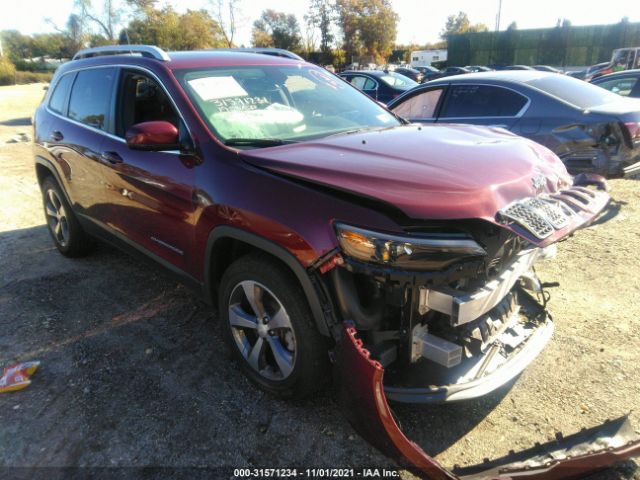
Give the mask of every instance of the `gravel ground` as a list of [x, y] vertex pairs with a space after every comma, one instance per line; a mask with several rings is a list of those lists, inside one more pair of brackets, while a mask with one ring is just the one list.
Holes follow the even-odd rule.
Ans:
[[[158, 267], [102, 245], [85, 259], [65, 259], [54, 249], [45, 227], [28, 142], [4, 143], [22, 132], [31, 135], [28, 118], [42, 95], [42, 84], [23, 87], [0, 87], [0, 366], [15, 360], [42, 360], [42, 365], [27, 390], [0, 395], [0, 475], [4, 478], [18, 477], [19, 467], [122, 467], [143, 466], [166, 467], [325, 467], [376, 466], [393, 468], [393, 464], [365, 443], [342, 418], [329, 390], [307, 401], [283, 402], [254, 389], [230, 360], [214, 312]], [[445, 465], [467, 465], [554, 438], [557, 430], [567, 434], [628, 413], [637, 429], [640, 425], [640, 385], [636, 368], [640, 361], [640, 261], [640, 183], [630, 180], [611, 181], [614, 204], [604, 219], [559, 245], [559, 258], [538, 268], [543, 281], [560, 281], [561, 287], [552, 291], [551, 309], [556, 320], [555, 336], [540, 357], [511, 385], [478, 401], [435, 407], [395, 406], [405, 433]], [[632, 460], [593, 479], [640, 479], [638, 467]]]

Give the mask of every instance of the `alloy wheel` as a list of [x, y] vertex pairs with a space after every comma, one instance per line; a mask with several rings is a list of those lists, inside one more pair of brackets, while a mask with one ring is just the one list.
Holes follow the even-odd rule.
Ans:
[[251, 368], [268, 380], [284, 380], [290, 376], [294, 368], [296, 357], [296, 340], [289, 316], [281, 301], [265, 286], [255, 281], [246, 280], [239, 283], [234, 287], [230, 296], [228, 308], [228, 318], [233, 338], [238, 349]]
[[69, 226], [66, 211], [57, 193], [52, 188], [46, 191], [45, 204], [45, 210], [47, 218], [47, 223], [57, 242], [63, 247], [67, 246], [69, 239]]

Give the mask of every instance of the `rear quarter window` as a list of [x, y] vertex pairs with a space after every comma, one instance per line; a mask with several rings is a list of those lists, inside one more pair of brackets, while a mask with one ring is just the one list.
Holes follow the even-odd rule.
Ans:
[[568, 76], [553, 74], [537, 78], [526, 82], [529, 85], [564, 101], [581, 109], [585, 109], [616, 102], [620, 100], [619, 96], [600, 87]]
[[74, 76], [73, 74], [66, 74], [59, 79], [55, 86], [49, 102], [49, 108], [53, 111], [60, 114], [65, 114], [68, 96]]
[[109, 113], [111, 109], [111, 101], [116, 73], [116, 68], [96, 68], [94, 69], [82, 71], [78, 73], [71, 92], [68, 115], [70, 118], [87, 125], [102, 130], [107, 130], [108, 124]]
[[452, 86], [441, 117], [456, 117], [460, 118], [465, 117], [509, 117], [516, 116], [528, 102], [527, 98], [517, 92], [501, 87], [485, 85], [457, 85]]
[[617, 79], [599, 82], [596, 84], [600, 87], [623, 96], [629, 96], [634, 89], [636, 85], [638, 80], [637, 78], [628, 77], [626, 78], [619, 78]]

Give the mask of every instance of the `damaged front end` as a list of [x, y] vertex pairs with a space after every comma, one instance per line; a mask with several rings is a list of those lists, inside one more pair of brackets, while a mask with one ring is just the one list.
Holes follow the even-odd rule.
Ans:
[[[593, 221], [609, 201], [604, 184], [594, 176], [582, 176], [570, 187], [551, 195], [527, 198], [509, 205], [497, 212], [494, 222], [475, 220], [448, 222], [405, 228], [406, 234], [385, 234], [339, 223], [334, 226], [341, 249], [320, 268], [331, 296], [344, 322], [334, 354], [336, 378], [342, 401], [355, 428], [376, 447], [408, 468], [434, 478], [460, 478], [441, 467], [401, 433], [392, 415], [386, 400], [413, 403], [437, 403], [464, 400], [483, 396], [517, 377], [538, 355], [550, 339], [554, 328], [553, 320], [545, 308], [550, 285], [542, 283], [535, 274], [534, 263], [554, 255], [556, 241]], [[520, 465], [489, 465], [490, 473], [475, 470], [469, 478], [512, 478], [503, 473], [522, 468], [513, 478], [566, 478], [572, 468], [581, 473], [606, 466], [607, 462], [638, 453], [640, 444], [623, 435], [604, 443], [575, 446], [553, 446], [558, 454], [530, 460], [519, 459]], [[588, 184], [596, 185], [598, 189], [587, 188]]]

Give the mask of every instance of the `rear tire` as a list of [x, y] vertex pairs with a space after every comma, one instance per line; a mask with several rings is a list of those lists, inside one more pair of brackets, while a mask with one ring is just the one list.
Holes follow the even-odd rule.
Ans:
[[43, 180], [41, 187], [43, 198], [43, 205], [47, 227], [56, 247], [64, 256], [71, 257], [79, 257], [87, 255], [95, 245], [93, 239], [86, 234], [82, 228], [66, 198], [57, 182], [50, 176]]
[[304, 293], [295, 278], [288, 269], [276, 261], [261, 254], [248, 254], [237, 259], [224, 273], [219, 288], [219, 312], [225, 339], [246, 376], [262, 389], [282, 398], [304, 397], [326, 385], [329, 375], [328, 340], [318, 332]]

